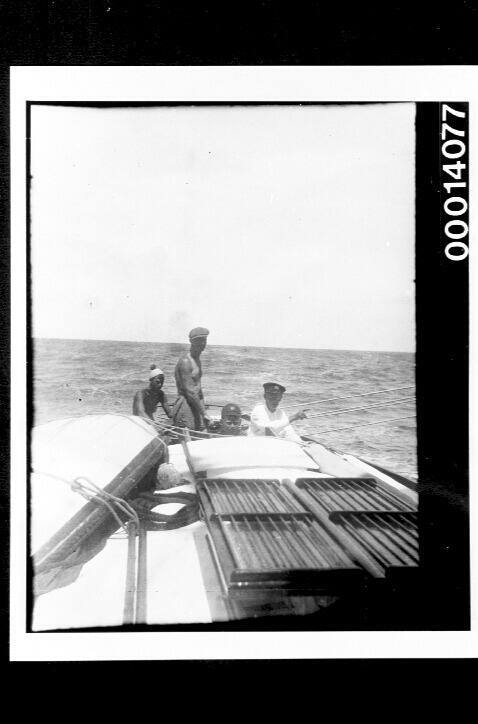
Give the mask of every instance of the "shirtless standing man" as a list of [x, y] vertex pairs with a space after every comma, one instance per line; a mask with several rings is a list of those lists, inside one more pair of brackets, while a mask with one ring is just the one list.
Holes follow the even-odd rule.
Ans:
[[172, 416], [174, 425], [196, 431], [204, 431], [210, 419], [206, 411], [201, 384], [202, 371], [200, 357], [206, 346], [209, 330], [203, 327], [196, 327], [189, 333], [190, 347], [189, 352], [181, 354], [175, 369], [175, 377], [178, 394], [178, 398], [173, 408]]

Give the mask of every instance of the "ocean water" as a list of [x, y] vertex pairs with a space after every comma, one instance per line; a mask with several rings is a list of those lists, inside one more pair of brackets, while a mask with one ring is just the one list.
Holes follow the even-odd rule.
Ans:
[[[247, 347], [210, 345], [203, 354], [203, 389], [206, 403], [236, 402], [245, 413], [262, 400], [262, 382], [269, 376], [277, 377], [288, 388], [281, 405], [292, 414], [302, 402], [310, 417], [293, 425], [298, 432], [312, 434], [325, 444], [339, 451], [351, 453], [401, 474], [416, 478], [416, 421], [414, 417], [393, 422], [382, 422], [389, 419], [414, 416], [415, 404], [412, 398], [415, 393], [415, 357], [408, 353]], [[189, 349], [187, 345], [116, 341], [35, 339], [33, 343], [34, 421], [35, 426], [54, 419], [98, 412], [115, 412], [131, 414], [134, 392], [147, 386], [150, 365], [155, 362], [165, 373], [164, 389], [170, 401], [175, 400], [174, 368], [181, 350]], [[407, 386], [412, 388], [358, 397], [353, 396]], [[387, 402], [383, 407], [354, 410], [349, 408], [365, 407]], [[328, 398], [347, 398], [326, 402]]]

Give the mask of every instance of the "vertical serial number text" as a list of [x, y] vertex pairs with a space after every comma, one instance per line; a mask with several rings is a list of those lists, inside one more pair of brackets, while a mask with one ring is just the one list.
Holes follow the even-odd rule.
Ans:
[[469, 253], [468, 244], [468, 166], [467, 161], [468, 157], [467, 140], [468, 122], [466, 110], [459, 110], [457, 106], [468, 108], [464, 103], [450, 105], [442, 103], [441, 110], [441, 170], [443, 203], [442, 208], [442, 216], [443, 222], [442, 231], [444, 235], [445, 247], [444, 251], [447, 258], [453, 261], [460, 261], [466, 259]]

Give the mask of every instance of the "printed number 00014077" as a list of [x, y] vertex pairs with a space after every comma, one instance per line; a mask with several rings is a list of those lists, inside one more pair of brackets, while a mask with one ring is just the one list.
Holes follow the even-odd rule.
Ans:
[[[467, 164], [460, 160], [467, 152], [466, 139], [466, 112], [458, 110], [447, 104], [442, 104], [441, 133], [442, 174], [447, 174], [454, 180], [444, 182], [443, 187], [449, 195], [444, 201], [443, 210], [445, 216], [444, 235], [448, 241], [445, 248], [445, 254], [451, 261], [459, 261], [464, 259], [468, 256], [469, 250], [465, 240], [468, 235], [468, 223], [460, 217], [468, 211], [468, 203]], [[448, 123], [449, 116], [454, 116], [450, 121], [453, 126]], [[455, 189], [462, 189], [460, 192]]]

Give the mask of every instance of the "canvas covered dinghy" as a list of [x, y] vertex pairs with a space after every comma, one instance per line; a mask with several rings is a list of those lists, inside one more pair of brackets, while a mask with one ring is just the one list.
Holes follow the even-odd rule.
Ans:
[[[59, 546], [90, 505], [89, 515], [101, 515], [112, 526], [108, 536], [68, 585], [53, 588], [35, 598], [32, 627], [33, 631], [141, 624], [176, 624], [209, 623], [271, 612], [306, 613], [372, 578], [386, 578], [388, 568], [416, 566], [411, 521], [416, 509], [416, 494], [392, 478], [350, 456], [341, 456], [314, 442], [306, 446], [273, 438], [228, 437], [199, 440], [169, 447], [169, 457], [184, 483], [173, 492], [196, 493], [200, 500], [201, 519], [174, 530], [153, 530], [140, 524], [138, 535], [122, 533], [103, 503], [93, 499], [85, 504], [78, 494], [48, 475], [44, 472], [71, 479], [84, 475], [106, 489], [115, 480], [115, 491], [126, 498], [142, 478], [155, 473], [162, 456], [162, 444], [149, 426], [133, 416], [107, 415], [103, 421], [88, 417], [54, 423], [35, 430], [32, 467], [43, 470], [32, 475], [32, 533], [34, 558], [40, 563]], [[381, 546], [382, 564], [357, 542], [357, 517], [365, 515], [366, 539], [371, 540], [371, 526], [381, 526], [377, 540], [388, 534], [394, 541]], [[161, 511], [174, 515], [182, 507], [180, 503], [161, 504]], [[41, 535], [42, 521], [48, 520], [49, 530]], [[86, 430], [92, 427], [88, 443]]]
[[31, 448], [30, 508], [30, 543], [37, 587], [48, 586], [57, 567], [64, 568], [64, 562], [101, 530], [106, 521], [111, 522], [111, 505], [109, 501], [112, 497], [125, 498], [165, 457], [165, 446], [150, 426], [139, 418], [114, 414], [84, 416], [55, 421], [33, 428]]

